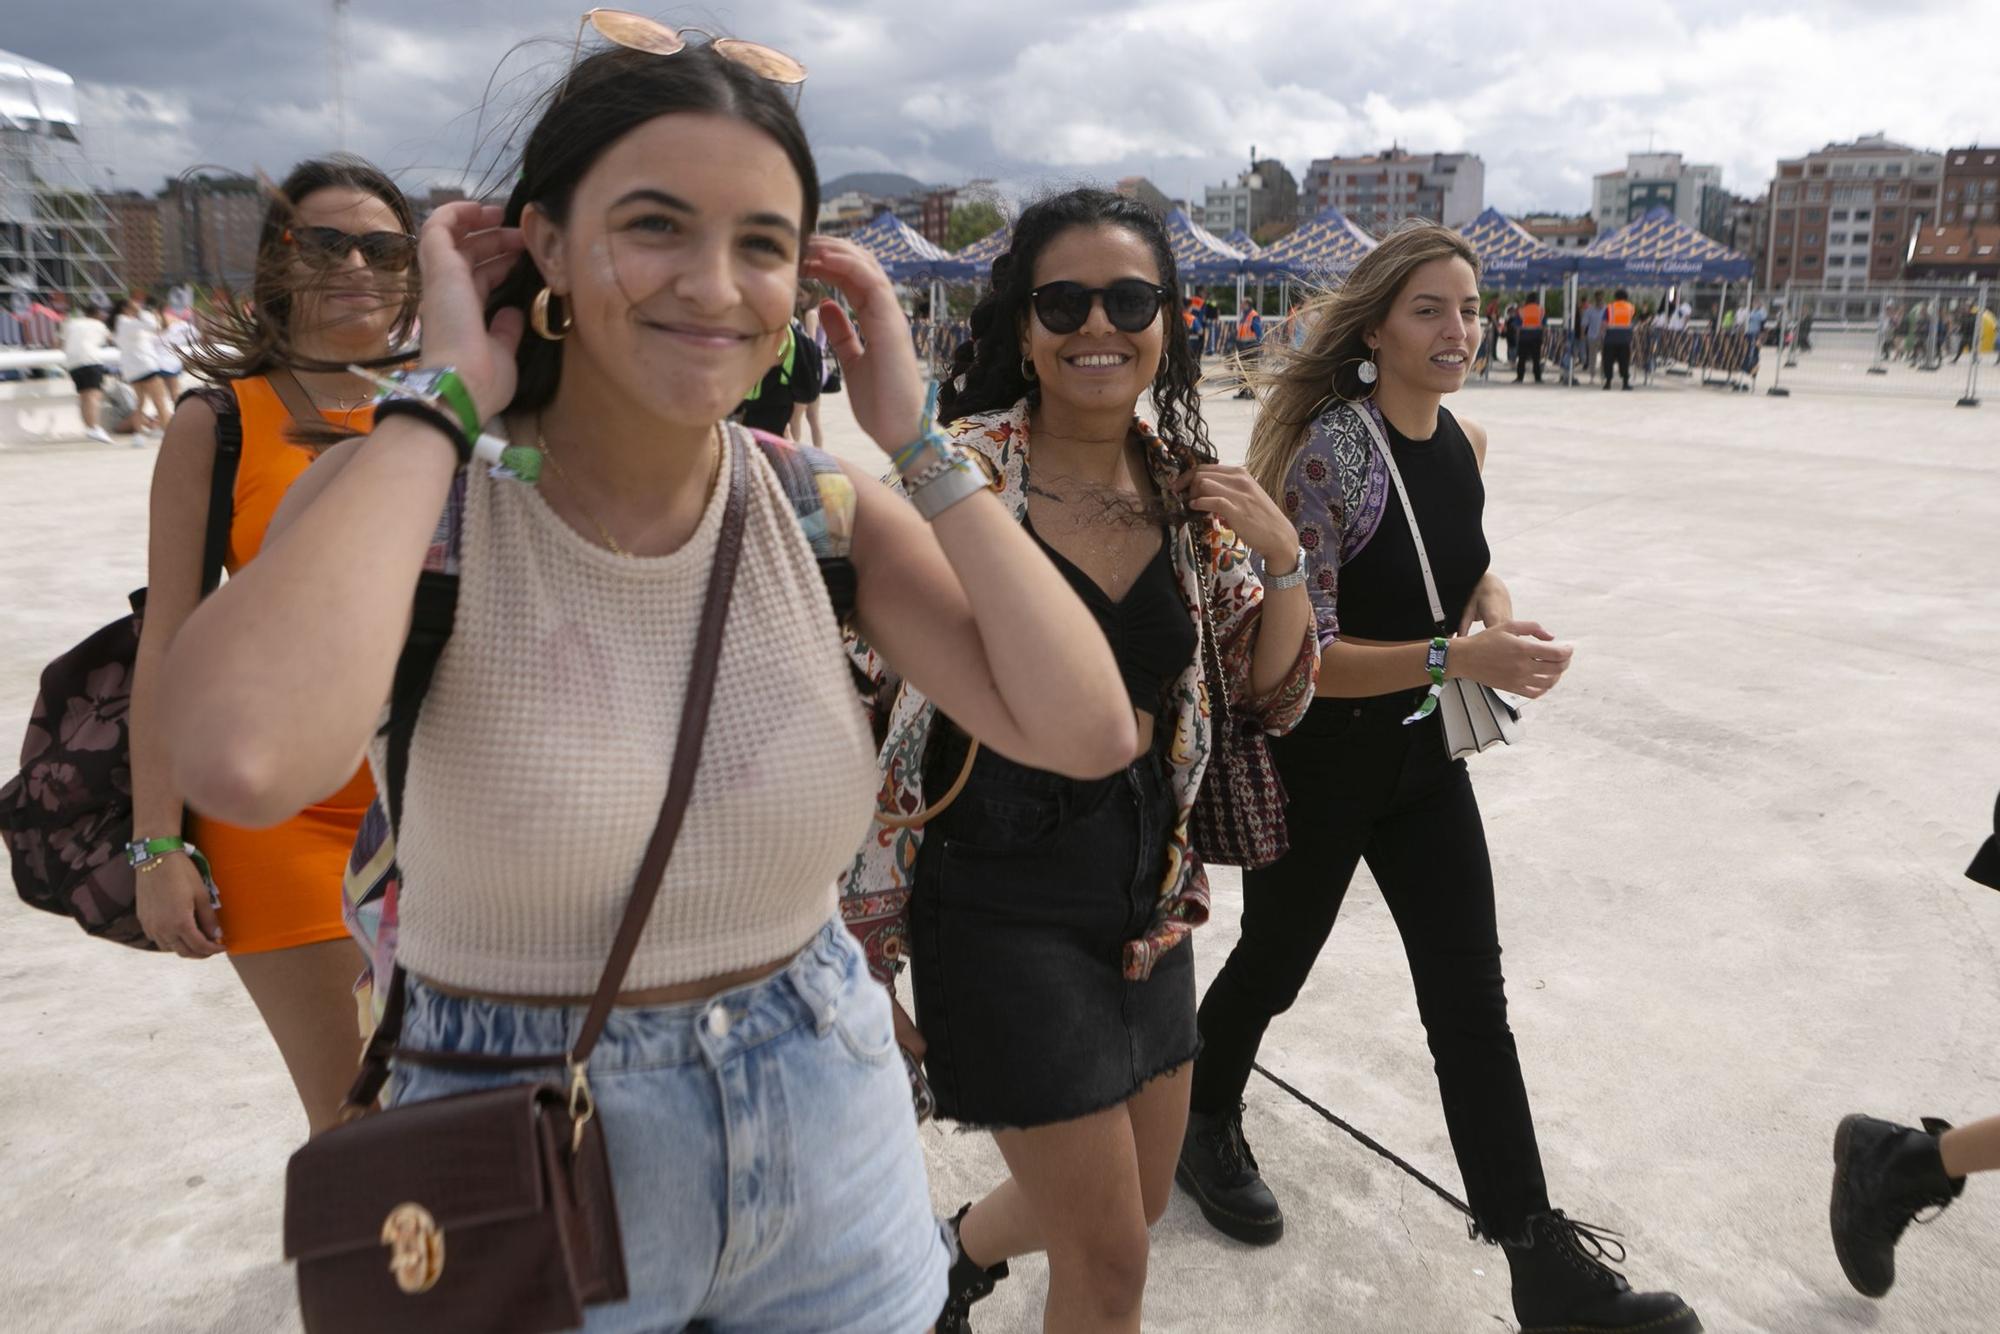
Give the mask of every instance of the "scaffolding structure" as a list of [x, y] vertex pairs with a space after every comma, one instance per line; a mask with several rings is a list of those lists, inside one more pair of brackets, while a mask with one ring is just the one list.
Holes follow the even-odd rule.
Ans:
[[22, 307], [46, 293], [57, 291], [99, 302], [119, 289], [118, 256], [110, 215], [89, 183], [88, 165], [79, 136], [80, 125], [74, 84], [69, 75], [48, 66], [0, 50], [0, 302], [11, 308]]

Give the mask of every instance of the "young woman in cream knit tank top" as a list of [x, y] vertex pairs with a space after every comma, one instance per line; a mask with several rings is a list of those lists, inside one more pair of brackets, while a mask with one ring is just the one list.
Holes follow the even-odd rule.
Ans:
[[[946, 1256], [930, 1207], [889, 1005], [836, 914], [833, 881], [868, 827], [876, 782], [873, 750], [810, 546], [759, 447], [724, 418], [777, 358], [801, 277], [837, 286], [856, 315], [822, 311], [860, 422], [905, 471], [911, 504], [849, 464], [856, 625], [900, 673], [996, 751], [1078, 778], [1119, 770], [1136, 742], [1118, 670], [1087, 609], [949, 445], [917, 447], [925, 398], [906, 325], [882, 269], [854, 245], [814, 236], [818, 176], [788, 96], [730, 53], [698, 45], [666, 57], [610, 46], [570, 71], [527, 142], [520, 180], [504, 210], [462, 202], [436, 213], [421, 237], [423, 365], [454, 368], [480, 417], [499, 416], [513, 443], [539, 443], [546, 464], [536, 485], [466, 465], [457, 620], [420, 714], [403, 791], [399, 960], [411, 975], [403, 1046], [498, 1054], [564, 1049], [603, 966], [660, 802], [734, 455], [751, 465], [742, 554], [694, 796], [631, 972], [589, 1072], [615, 1175], [631, 1297], [590, 1311], [588, 1329], [922, 1330], [944, 1302]], [[449, 429], [421, 412], [386, 416], [368, 439], [329, 452], [287, 500], [261, 558], [201, 609], [169, 657], [165, 690], [176, 772], [193, 806], [241, 824], [270, 824], [338, 786], [378, 728], [418, 576], [459, 467]], [[413, 1102], [519, 1077], [425, 1065], [397, 1069], [391, 1100]]]

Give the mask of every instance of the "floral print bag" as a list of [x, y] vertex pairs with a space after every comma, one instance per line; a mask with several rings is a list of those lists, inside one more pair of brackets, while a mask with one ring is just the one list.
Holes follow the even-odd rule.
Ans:
[[[132, 613], [98, 630], [45, 667], [24, 739], [20, 773], [0, 789], [0, 839], [10, 855], [17, 893], [28, 906], [72, 918], [89, 934], [139, 949], [154, 950], [136, 916], [136, 875], [124, 852], [134, 835], [128, 709], [145, 603], [145, 589], [131, 594]], [[203, 395], [217, 411], [217, 451], [212, 474], [202, 566], [203, 597], [220, 584], [233, 510], [234, 485], [241, 451], [241, 419], [233, 393]]]

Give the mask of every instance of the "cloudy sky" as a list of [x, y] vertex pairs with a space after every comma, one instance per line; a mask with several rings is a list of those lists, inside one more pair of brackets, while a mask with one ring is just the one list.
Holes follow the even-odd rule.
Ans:
[[[1404, 146], [1480, 152], [1487, 164], [1487, 202], [1509, 211], [1587, 209], [1590, 177], [1650, 144], [1721, 164], [1729, 188], [1755, 194], [1779, 158], [1874, 130], [1929, 149], [2000, 140], [2000, 97], [1990, 63], [2000, 47], [2000, 0], [1600, 0], [1403, 4], [1367, 0], [781, 0], [660, 7], [632, 0], [644, 13], [764, 41], [800, 55], [813, 71], [802, 105], [825, 176], [881, 168], [941, 183], [993, 176], [1018, 196], [1047, 184], [1144, 172], [1171, 195], [1188, 195], [1241, 169], [1252, 145], [1302, 174], [1312, 157]], [[89, 151], [108, 180], [145, 189], [197, 162], [279, 174], [295, 159], [336, 146], [331, 0], [6, 0], [5, 47], [69, 72], [79, 83]], [[398, 172], [407, 187], [454, 182], [475, 162], [482, 100], [488, 126], [561, 72], [575, 25], [571, 6], [540, 0], [351, 0], [347, 25], [347, 145]]]

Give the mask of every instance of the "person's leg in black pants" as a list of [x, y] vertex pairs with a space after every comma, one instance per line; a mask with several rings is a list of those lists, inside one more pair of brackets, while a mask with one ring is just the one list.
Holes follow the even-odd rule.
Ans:
[[1379, 799], [1388, 790], [1375, 749], [1346, 744], [1327, 733], [1356, 730], [1350, 701], [1315, 701], [1297, 732], [1271, 742], [1288, 798], [1289, 853], [1270, 867], [1244, 872], [1244, 905], [1238, 942], [1205, 995], [1198, 1014], [1204, 1049], [1197, 1060], [1191, 1103], [1196, 1111], [1215, 1114], [1234, 1111], [1244, 1094], [1262, 1037], [1272, 1019], [1290, 1009], [1327, 939], [1372, 830]]
[[1189, 1130], [1177, 1176], [1218, 1230], [1250, 1243], [1270, 1243], [1282, 1236], [1282, 1213], [1263, 1181], [1241, 1131], [1240, 1104], [1264, 1030], [1292, 1004], [1330, 932], [1359, 857], [1365, 855], [1403, 939], [1438, 1078], [1447, 1124], [1475, 1220], [1487, 1238], [1504, 1243], [1513, 1277], [1515, 1311], [1524, 1331], [1647, 1331], [1651, 1334], [1690, 1334], [1701, 1327], [1693, 1312], [1671, 1293], [1640, 1294], [1595, 1259], [1573, 1224], [1550, 1208], [1516, 1047], [1507, 1023], [1491, 869], [1478, 808], [1464, 764], [1444, 755], [1441, 719], [1403, 726], [1414, 694], [1369, 701], [1318, 700], [1295, 732], [1270, 744], [1288, 799], [1289, 853], [1270, 868], [1245, 873], [1241, 936], [1198, 1011], [1203, 1048], [1196, 1063]]
[[1508, 1021], [1490, 861], [1477, 803], [1464, 762], [1447, 760], [1435, 722], [1409, 728], [1411, 747], [1393, 810], [1374, 825], [1365, 856], [1402, 937], [1431, 1051], [1453, 1149], [1475, 1218], [1489, 1239], [1520, 1237], [1528, 1215], [1548, 1210], [1549, 1203], [1522, 1073]]
[[1238, 942], [1201, 1002], [1198, 1019], [1203, 1045], [1194, 1069], [1189, 1126], [1176, 1178], [1218, 1230], [1248, 1244], [1274, 1244], [1283, 1234], [1283, 1212], [1262, 1179], [1241, 1130], [1241, 1105], [1264, 1032], [1273, 1018], [1290, 1008], [1327, 938], [1369, 836], [1377, 809], [1390, 790], [1394, 761], [1377, 755], [1369, 740], [1382, 730], [1362, 727], [1357, 701], [1319, 700], [1290, 736], [1272, 739], [1271, 746], [1288, 798], [1289, 853], [1270, 867], [1244, 872], [1244, 906]]

